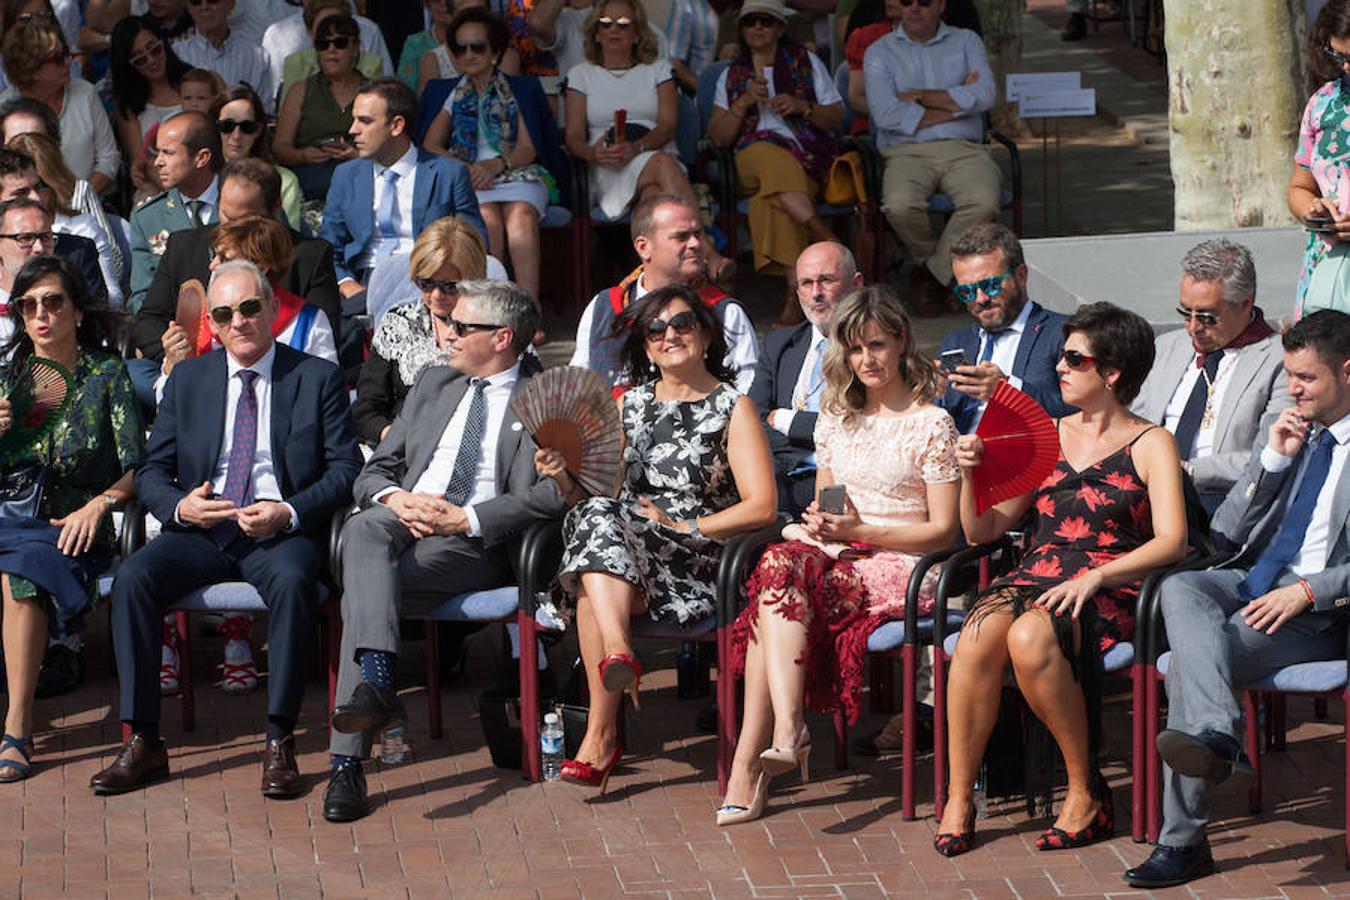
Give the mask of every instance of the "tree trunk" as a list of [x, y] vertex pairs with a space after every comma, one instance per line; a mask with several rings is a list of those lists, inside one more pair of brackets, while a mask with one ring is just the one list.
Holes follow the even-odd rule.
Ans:
[[1022, 19], [1026, 9], [1026, 0], [974, 0], [979, 15], [983, 39], [992, 69], [997, 80], [998, 100], [991, 114], [994, 127], [1010, 136], [1018, 134], [1020, 127], [1016, 104], [1007, 102], [1005, 98], [1006, 74], [1020, 70], [1022, 50]]
[[1304, 0], [1185, 0], [1167, 3], [1165, 36], [1169, 77], [1170, 153], [1175, 192], [1175, 229], [1183, 230], [1284, 225], [1293, 221], [1286, 204], [1286, 192], [1302, 108], [1306, 99], [1300, 50], [1305, 34]]

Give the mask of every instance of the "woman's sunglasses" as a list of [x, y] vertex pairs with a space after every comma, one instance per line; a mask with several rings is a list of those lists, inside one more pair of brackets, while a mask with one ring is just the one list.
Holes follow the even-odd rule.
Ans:
[[427, 277], [414, 277], [414, 282], [418, 289], [427, 295], [438, 290], [444, 295], [449, 296], [458, 295], [458, 282], [454, 280], [443, 281]]
[[13, 301], [14, 305], [24, 318], [31, 318], [37, 314], [39, 305], [49, 314], [56, 314], [64, 308], [68, 300], [64, 294], [52, 293], [40, 297], [22, 296]]
[[1087, 367], [1096, 365], [1098, 361], [1097, 357], [1081, 353], [1075, 350], [1066, 349], [1061, 352], [1060, 357], [1071, 369], [1077, 370], [1081, 370]]
[[597, 23], [599, 27], [606, 28], [616, 27], [622, 29], [628, 28], [633, 25], [633, 20], [626, 16], [621, 16], [617, 18], [606, 16], [602, 16], [597, 19]]
[[981, 291], [987, 298], [992, 299], [997, 298], [1001, 293], [1005, 279], [1014, 273], [1010, 270], [1001, 275], [970, 283], [958, 283], [953, 286], [953, 290], [959, 299], [966, 303], [974, 303]]
[[779, 23], [779, 20], [771, 16], [763, 14], [750, 14], [745, 16], [740, 20], [743, 27], [756, 27], [771, 28]]
[[1350, 63], [1350, 54], [1343, 54], [1336, 51], [1328, 44], [1323, 47], [1323, 54], [1338, 66], [1342, 67]]
[[144, 65], [149, 62], [152, 58], [162, 55], [164, 51], [164, 47], [163, 43], [159, 41], [155, 41], [145, 47], [143, 51], [129, 58], [129, 62], [134, 67], [139, 67]]
[[232, 322], [236, 311], [245, 319], [252, 319], [260, 315], [264, 304], [260, 297], [250, 297], [242, 301], [236, 306], [220, 306], [210, 309], [210, 317], [217, 325], [224, 326]]
[[449, 44], [449, 50], [452, 55], [458, 56], [462, 55], [466, 52], [472, 52], [478, 55], [482, 55], [487, 53], [489, 49], [488, 43], [484, 42], [466, 42], [464, 43], [453, 43]]
[[1187, 321], [1193, 319], [1204, 326], [1212, 327], [1218, 324], [1219, 320], [1217, 316], [1211, 313], [1195, 311], [1179, 305], [1176, 309], [1177, 314]]
[[226, 135], [231, 134], [237, 129], [241, 130], [244, 134], [249, 135], [258, 132], [260, 126], [257, 121], [249, 120], [221, 119], [217, 122], [217, 126], [220, 133]]
[[314, 41], [315, 49], [320, 52], [328, 51], [330, 48], [342, 51], [347, 50], [351, 43], [351, 38], [345, 37], [320, 38]]
[[653, 319], [647, 325], [646, 334], [647, 340], [652, 342], [662, 339], [669, 328], [673, 328], [678, 335], [686, 335], [692, 332], [697, 327], [698, 321], [693, 312], [685, 311], [672, 316], [669, 320]]

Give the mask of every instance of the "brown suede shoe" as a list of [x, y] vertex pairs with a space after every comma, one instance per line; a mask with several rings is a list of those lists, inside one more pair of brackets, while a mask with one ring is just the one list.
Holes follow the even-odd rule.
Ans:
[[284, 799], [293, 798], [299, 795], [302, 789], [302, 783], [296, 759], [294, 735], [289, 735], [282, 738], [267, 740], [264, 745], [262, 757], [263, 772], [261, 782], [261, 792], [266, 797]]
[[94, 793], [102, 795], [122, 794], [165, 779], [169, 776], [167, 749], [162, 740], [157, 747], [153, 747], [140, 735], [134, 735], [123, 746], [114, 762], [91, 779], [90, 786]]

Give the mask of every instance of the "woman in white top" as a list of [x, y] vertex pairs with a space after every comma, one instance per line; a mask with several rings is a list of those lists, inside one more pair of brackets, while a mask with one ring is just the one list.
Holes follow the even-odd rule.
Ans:
[[120, 157], [108, 117], [93, 85], [84, 80], [71, 80], [68, 48], [57, 24], [36, 20], [21, 22], [6, 34], [0, 47], [4, 68], [13, 86], [0, 96], [0, 101], [21, 95], [46, 103], [58, 116], [62, 138], [61, 148], [66, 162], [76, 177], [86, 180], [101, 194], [113, 182], [120, 164]]
[[149, 195], [162, 190], [151, 158], [145, 153], [145, 136], [150, 129], [182, 109], [179, 88], [181, 80], [191, 67], [177, 57], [171, 46], [138, 19], [129, 17], [116, 24], [110, 40], [110, 80], [115, 119], [122, 144], [128, 154], [130, 175], [138, 194]]

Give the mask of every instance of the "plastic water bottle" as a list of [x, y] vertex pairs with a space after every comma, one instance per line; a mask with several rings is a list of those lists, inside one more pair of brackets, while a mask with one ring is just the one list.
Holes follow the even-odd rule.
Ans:
[[973, 795], [976, 819], [981, 821], [988, 818], [988, 804], [986, 791], [987, 773], [987, 766], [982, 762], [979, 775], [973, 787]]
[[404, 761], [407, 750], [405, 735], [405, 726], [401, 724], [392, 724], [382, 732], [380, 744], [380, 760], [385, 765], [396, 765]]
[[677, 682], [677, 697], [681, 699], [690, 699], [699, 696], [699, 672], [700, 662], [697, 656], [692, 642], [685, 642], [676, 660]]
[[545, 781], [559, 781], [561, 764], [564, 758], [564, 731], [557, 712], [549, 712], [544, 717], [544, 726], [540, 733], [542, 774]]

